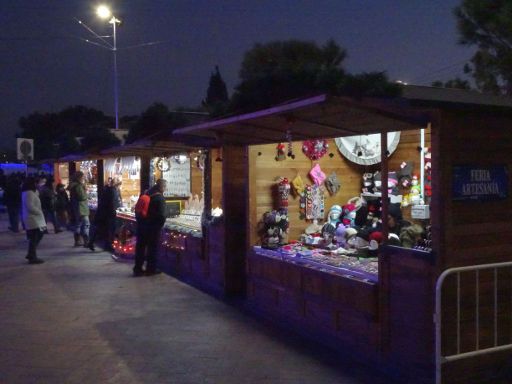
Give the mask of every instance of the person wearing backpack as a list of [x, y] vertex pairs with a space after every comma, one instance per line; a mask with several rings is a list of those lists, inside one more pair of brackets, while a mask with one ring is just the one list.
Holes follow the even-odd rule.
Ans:
[[[146, 194], [142, 194], [137, 203], [135, 209], [137, 224], [137, 238], [135, 254], [135, 263], [132, 274], [136, 277], [145, 275], [149, 276], [161, 273], [156, 267], [156, 257], [159, 244], [160, 234], [166, 219], [165, 206], [165, 199], [162, 194], [165, 191], [167, 182], [163, 179], [159, 179], [156, 183]], [[142, 268], [146, 262], [146, 270]]]

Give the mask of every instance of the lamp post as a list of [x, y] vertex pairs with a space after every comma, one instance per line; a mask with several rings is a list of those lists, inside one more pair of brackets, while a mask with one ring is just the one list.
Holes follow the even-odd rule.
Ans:
[[114, 98], [115, 120], [115, 130], [119, 129], [119, 122], [118, 99], [118, 85], [117, 62], [117, 55], [116, 32], [116, 25], [122, 22], [114, 16], [109, 8], [105, 5], [101, 5], [97, 7], [96, 13], [100, 18], [105, 19], [109, 19], [109, 24], [112, 24], [113, 32], [113, 44], [111, 48], [113, 53], [114, 75]]

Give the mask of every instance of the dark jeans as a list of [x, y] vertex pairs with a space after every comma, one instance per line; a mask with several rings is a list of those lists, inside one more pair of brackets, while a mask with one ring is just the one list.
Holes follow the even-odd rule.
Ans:
[[37, 258], [36, 251], [37, 246], [41, 240], [43, 236], [43, 232], [39, 229], [31, 229], [26, 231], [26, 235], [29, 242], [28, 250], [27, 259], [32, 260]]
[[115, 235], [116, 227], [116, 216], [107, 216], [105, 219], [95, 218], [94, 224], [90, 226], [89, 240], [92, 245], [95, 242], [99, 231], [100, 233], [100, 237], [104, 234], [105, 245], [105, 249], [112, 250], [112, 243], [114, 239]]
[[156, 263], [160, 237], [161, 227], [159, 226], [149, 225], [138, 221], [137, 224], [137, 232], [136, 230], [137, 239], [135, 251], [135, 262], [134, 271], [141, 271], [145, 261], [146, 263], [146, 271], [152, 272], [156, 270]]
[[10, 226], [11, 230], [17, 232], [19, 231], [20, 211], [20, 206], [16, 205], [8, 205], [7, 208], [9, 219]]
[[51, 222], [54, 227], [55, 232], [60, 230], [60, 226], [57, 221], [56, 217], [55, 210], [47, 209], [43, 209], [43, 212], [46, 222]]

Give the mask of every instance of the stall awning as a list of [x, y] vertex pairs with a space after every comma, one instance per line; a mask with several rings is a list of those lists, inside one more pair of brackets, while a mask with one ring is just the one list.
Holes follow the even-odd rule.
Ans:
[[106, 149], [101, 152], [104, 156], [115, 156], [119, 157], [124, 156], [150, 156], [148, 157], [167, 156], [189, 152], [194, 149], [191, 146], [178, 142], [146, 139], [142, 139], [130, 144], [121, 145]]
[[329, 138], [414, 129], [425, 127], [430, 120], [430, 114], [428, 110], [413, 109], [406, 105], [402, 105], [397, 99], [391, 100], [372, 99], [356, 100], [348, 98], [321, 95], [291, 102], [267, 109], [204, 123], [175, 130], [173, 134], [183, 140], [189, 137], [201, 137], [203, 146], [218, 146], [224, 144], [242, 145], [263, 144], [285, 141], [288, 130], [293, 140], [304, 140], [318, 138]]

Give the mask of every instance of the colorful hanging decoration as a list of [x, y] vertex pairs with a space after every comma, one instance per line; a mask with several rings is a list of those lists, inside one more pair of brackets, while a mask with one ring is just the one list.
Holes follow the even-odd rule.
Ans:
[[323, 219], [324, 215], [324, 193], [323, 188], [315, 184], [313, 185], [306, 185], [304, 192], [305, 218], [309, 220]]
[[288, 129], [286, 133], [286, 139], [288, 143], [288, 151], [287, 156], [293, 159], [295, 159], [295, 155], [293, 153], [292, 137], [290, 128]]
[[328, 147], [327, 141], [323, 139], [317, 139], [313, 140], [307, 140], [303, 142], [302, 149], [304, 154], [311, 160], [318, 160], [324, 156], [327, 153]]
[[162, 172], [167, 172], [170, 168], [170, 163], [168, 159], [164, 157], [161, 157], [157, 159], [156, 164], [157, 169]]
[[275, 158], [276, 161], [282, 161], [286, 159], [285, 149], [285, 145], [282, 143], [280, 143], [276, 146], [277, 154]]
[[288, 200], [290, 192], [290, 184], [287, 178], [280, 178], [277, 188], [278, 188], [278, 204], [277, 204], [279, 209], [287, 209], [288, 207]]

